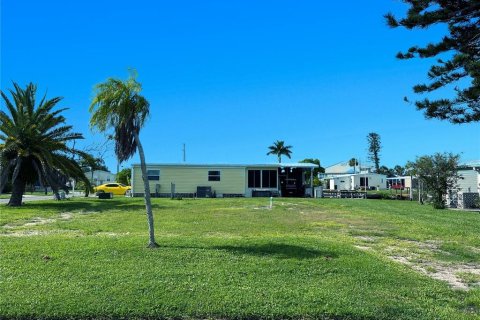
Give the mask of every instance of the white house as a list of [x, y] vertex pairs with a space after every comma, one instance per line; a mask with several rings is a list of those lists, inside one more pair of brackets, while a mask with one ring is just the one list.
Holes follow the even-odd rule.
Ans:
[[480, 193], [480, 172], [476, 170], [480, 170], [479, 166], [478, 169], [472, 168], [462, 168], [457, 171], [460, 177], [457, 183], [457, 188], [458, 192], [476, 193]]
[[111, 182], [115, 182], [116, 180], [116, 174], [111, 173], [111, 172], [100, 170], [94, 170], [93, 172], [91, 171], [87, 171], [86, 170], [85, 175], [93, 185], [97, 186], [106, 183]]
[[359, 173], [357, 174], [347, 174], [334, 176], [329, 179], [329, 189], [334, 190], [345, 190], [370, 189], [387, 189], [387, 176], [382, 174], [370, 173]]
[[349, 165], [349, 161], [343, 161], [327, 167], [325, 167], [325, 172], [319, 175], [319, 178], [326, 179], [338, 176], [349, 174], [364, 173], [368, 173], [372, 172], [372, 166], [368, 164], [357, 165], [353, 167]]
[[330, 166], [326, 167], [325, 168], [325, 176], [333, 176], [338, 175], [351, 174], [356, 173], [353, 171], [359, 171], [357, 165], [355, 168], [350, 166], [348, 161], [344, 161], [346, 162], [340, 162]]
[[480, 160], [475, 161], [471, 161], [460, 165], [457, 172], [459, 177], [456, 188], [448, 191], [446, 201], [447, 199], [447, 206], [451, 207], [466, 208], [472, 208], [476, 206], [480, 195]]

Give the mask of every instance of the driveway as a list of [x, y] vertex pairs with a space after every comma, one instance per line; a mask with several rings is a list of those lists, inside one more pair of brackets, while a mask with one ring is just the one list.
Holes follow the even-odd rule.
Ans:
[[[53, 200], [54, 198], [52, 194], [44, 196], [45, 195], [23, 195], [23, 202], [36, 201], [49, 200]], [[9, 202], [9, 198], [5, 199], [0, 199], [0, 204], [5, 204]], [[83, 193], [81, 193], [75, 192], [75, 196], [83, 196]], [[69, 193], [69, 194], [65, 196], [68, 198], [73, 196], [72, 193]]]

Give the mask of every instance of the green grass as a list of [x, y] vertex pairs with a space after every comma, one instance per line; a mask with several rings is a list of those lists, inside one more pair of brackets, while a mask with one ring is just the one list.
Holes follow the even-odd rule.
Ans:
[[118, 197], [112, 200], [85, 199], [79, 198], [61, 202], [47, 201], [26, 203], [22, 208], [0, 207], [0, 318], [236, 318], [400, 319], [480, 319], [480, 288], [475, 284], [479, 278], [469, 273], [459, 273], [458, 277], [468, 283], [469, 290], [455, 290], [447, 282], [434, 279], [390, 258], [403, 253], [416, 267], [428, 262], [424, 269], [434, 274], [439, 267], [479, 266], [480, 231], [480, 214], [471, 212], [437, 211], [414, 202], [341, 199], [275, 199], [273, 210], [266, 209], [268, 199], [219, 199], [185, 200], [154, 199], [155, 227], [159, 249], [147, 249], [147, 228], [142, 199]]

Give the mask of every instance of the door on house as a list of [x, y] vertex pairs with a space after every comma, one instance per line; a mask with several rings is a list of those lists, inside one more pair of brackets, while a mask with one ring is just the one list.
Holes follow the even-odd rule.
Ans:
[[366, 189], [367, 187], [368, 189], [368, 177], [360, 177], [360, 187], [362, 187]]

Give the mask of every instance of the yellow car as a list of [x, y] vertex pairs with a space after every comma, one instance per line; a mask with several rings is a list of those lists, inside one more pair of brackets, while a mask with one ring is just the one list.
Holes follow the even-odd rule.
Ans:
[[131, 190], [131, 186], [127, 186], [123, 184], [119, 183], [106, 183], [108, 184], [103, 184], [94, 188], [94, 192], [98, 195], [100, 193], [111, 193], [115, 195], [125, 195], [128, 190]]

